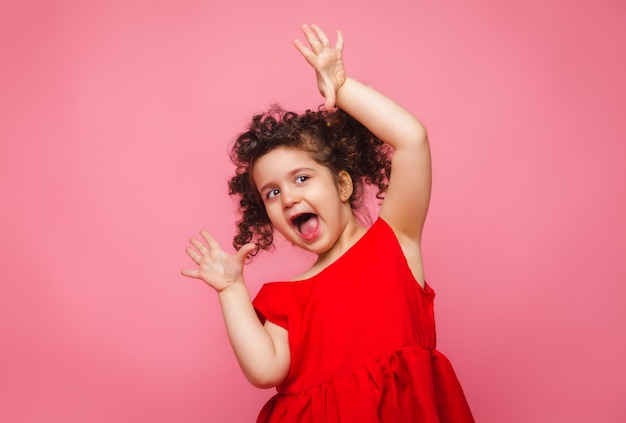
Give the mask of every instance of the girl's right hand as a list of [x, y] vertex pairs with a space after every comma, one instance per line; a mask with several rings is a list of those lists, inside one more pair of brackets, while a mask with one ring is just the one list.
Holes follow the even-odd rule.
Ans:
[[219, 293], [227, 289], [237, 283], [243, 283], [243, 270], [246, 258], [256, 247], [254, 243], [249, 243], [241, 247], [238, 252], [233, 255], [226, 254], [219, 245], [209, 234], [206, 230], [201, 230], [200, 233], [205, 242], [192, 237], [189, 241], [191, 245], [187, 246], [185, 250], [191, 259], [198, 265], [198, 269], [182, 269], [181, 274], [187, 277], [199, 279], [203, 281], [214, 289]]

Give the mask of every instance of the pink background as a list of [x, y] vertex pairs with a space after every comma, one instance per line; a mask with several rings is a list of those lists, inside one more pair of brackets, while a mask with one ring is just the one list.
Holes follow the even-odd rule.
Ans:
[[[498, 0], [365, 2], [326, 0], [315, 3], [284, 1], [213, 2], [196, 0], [83, 2], [4, 0], [0, 5], [0, 235], [0, 422], [250, 422], [272, 392], [250, 387], [239, 370], [226, 339], [216, 297], [209, 287], [178, 275], [189, 262], [183, 251], [189, 237], [205, 226], [227, 247], [234, 230], [234, 205], [226, 193], [226, 181], [232, 170], [225, 151], [251, 115], [276, 102], [300, 111], [321, 103], [312, 72], [290, 44], [303, 22], [315, 22], [330, 31], [340, 27], [345, 32], [348, 73], [385, 92], [421, 118], [429, 129], [434, 158], [434, 194], [424, 242], [427, 277], [438, 293], [439, 348], [452, 359], [478, 422], [626, 422], [626, 306], [626, 189], [626, 3], [616, 0], [502, 2]], [[248, 287], [254, 295], [264, 281], [303, 270], [309, 258], [280, 245], [276, 254], [263, 254], [247, 270]]]

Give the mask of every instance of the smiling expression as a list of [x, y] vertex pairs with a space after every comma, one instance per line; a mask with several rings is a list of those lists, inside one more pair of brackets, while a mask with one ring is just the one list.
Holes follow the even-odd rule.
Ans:
[[319, 255], [329, 252], [341, 238], [347, 225], [355, 221], [349, 201], [352, 190], [352, 181], [346, 172], [341, 172], [337, 175], [333, 175], [330, 169], [314, 160], [309, 152], [295, 148], [279, 147], [259, 158], [255, 163], [252, 170], [253, 181], [259, 192], [265, 206], [267, 214], [273, 226], [277, 230], [291, 243]]

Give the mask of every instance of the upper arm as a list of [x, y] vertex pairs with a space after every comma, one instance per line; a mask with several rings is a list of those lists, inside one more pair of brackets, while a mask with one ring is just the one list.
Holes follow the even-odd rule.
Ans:
[[369, 87], [351, 78], [347, 78], [344, 84], [337, 93], [337, 105], [363, 124], [375, 135], [393, 148], [392, 166], [387, 194], [380, 211], [380, 216], [390, 225], [397, 237], [414, 274], [418, 280], [423, 279], [420, 245], [422, 231], [429, 205], [431, 189], [431, 173], [430, 150], [425, 127], [412, 114], [389, 98]]
[[419, 124], [414, 133], [408, 135], [406, 141], [398, 144], [394, 151], [392, 159], [392, 168], [387, 193], [380, 211], [380, 216], [390, 225], [401, 240], [405, 238], [419, 244], [429, 205], [431, 192], [431, 158], [429, 145], [426, 132]]
[[392, 167], [387, 194], [381, 208], [380, 215], [390, 226], [396, 235], [413, 275], [420, 285], [424, 286], [425, 280], [421, 249], [421, 238], [430, 200], [431, 186], [431, 166], [430, 151], [425, 132], [424, 139], [405, 144], [395, 150], [392, 160]]
[[430, 199], [431, 177], [430, 152], [426, 130], [419, 120], [415, 118], [412, 114], [389, 98], [369, 87], [351, 78], [347, 78], [344, 84], [337, 93], [337, 105], [363, 124], [374, 134], [394, 149], [391, 173], [388, 190], [380, 212], [381, 217], [388, 222], [399, 236], [419, 241], [426, 216]]
[[266, 319], [264, 326], [272, 341], [274, 347], [275, 357], [275, 367], [271, 373], [273, 374], [268, 379], [268, 380], [261, 383], [259, 387], [273, 387], [279, 384], [287, 377], [290, 366], [290, 352], [288, 336], [288, 331], [284, 328]]

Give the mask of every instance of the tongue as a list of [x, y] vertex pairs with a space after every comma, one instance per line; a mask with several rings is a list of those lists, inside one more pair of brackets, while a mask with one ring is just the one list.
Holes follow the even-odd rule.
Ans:
[[302, 235], [306, 238], [310, 238], [315, 235], [318, 228], [318, 220], [317, 216], [311, 215], [308, 219], [302, 222], [299, 226], [299, 230]]

